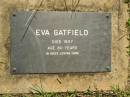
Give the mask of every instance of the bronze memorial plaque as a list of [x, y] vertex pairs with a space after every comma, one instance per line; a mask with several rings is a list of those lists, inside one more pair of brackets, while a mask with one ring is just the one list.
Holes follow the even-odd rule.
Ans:
[[86, 73], [91, 72], [110, 72], [111, 70], [111, 13], [107, 13], [103, 12], [102, 13], [94, 12], [57, 12], [29, 11], [21, 11], [19, 12], [15, 12], [11, 15], [10, 19], [11, 23], [10, 22], [11, 28], [11, 57], [10, 55], [11, 72], [12, 74], [37, 73], [82, 73], [82, 72]]

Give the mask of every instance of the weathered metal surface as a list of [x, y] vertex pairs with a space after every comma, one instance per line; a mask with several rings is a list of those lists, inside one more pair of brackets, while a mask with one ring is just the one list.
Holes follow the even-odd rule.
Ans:
[[[56, 73], [79, 72], [110, 72], [111, 70], [111, 14], [109, 13], [84, 12], [45, 12], [40, 11], [36, 12], [18, 12], [14, 13], [11, 17], [11, 58], [10, 56], [11, 62], [11, 73], [15, 74], [24, 73]], [[44, 32], [45, 29], [45, 34]]]

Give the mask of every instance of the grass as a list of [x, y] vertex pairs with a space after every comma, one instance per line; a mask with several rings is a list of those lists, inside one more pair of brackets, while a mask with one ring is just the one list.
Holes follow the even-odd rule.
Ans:
[[124, 0], [125, 3], [130, 3], [130, 0]]
[[[126, 23], [128, 30], [128, 32], [130, 31], [130, 17]], [[130, 44], [126, 47], [128, 50], [127, 52], [129, 56], [130, 56]], [[129, 33], [127, 35], [127, 40], [130, 42], [130, 33]]]
[[45, 92], [43, 88], [39, 86], [34, 86], [36, 87], [31, 88], [30, 94], [20, 94], [16, 95], [18, 94], [14, 95], [1, 95], [0, 97], [130, 97], [130, 89], [125, 90], [121, 90], [119, 87], [119, 86], [112, 87], [111, 90], [112, 91], [106, 91], [95, 89], [95, 91], [93, 91], [89, 89], [85, 90], [87, 91], [82, 92], [72, 91], [68, 91], [63, 93], [53, 92]]
[[[130, 32], [129, 34], [130, 30], [130, 17], [129, 18], [126, 23], [126, 26], [128, 30], [128, 33], [123, 36], [123, 37], [127, 35], [127, 40], [129, 41], [129, 45], [125, 48], [129, 49], [127, 51], [127, 53], [130, 57]], [[130, 4], [130, 0], [125, 0], [123, 1], [129, 5]], [[129, 15], [130, 16], [130, 6], [128, 6], [128, 10], [127, 11]]]

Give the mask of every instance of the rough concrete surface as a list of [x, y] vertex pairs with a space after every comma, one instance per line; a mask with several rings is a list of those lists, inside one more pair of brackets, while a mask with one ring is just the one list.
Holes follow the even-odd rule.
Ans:
[[[28, 93], [31, 87], [35, 85], [42, 85], [43, 89], [46, 91], [63, 92], [69, 90], [73, 90], [84, 91], [88, 89], [90, 86], [90, 89], [94, 89], [96, 88], [105, 90], [109, 90], [112, 86], [118, 85], [123, 89], [125, 88], [127, 84], [128, 68], [128, 57], [126, 51], [127, 51], [126, 47], [128, 46], [128, 42], [126, 38], [127, 37], [119, 38], [121, 37], [125, 34], [127, 33], [126, 25], [126, 21], [128, 17], [127, 10], [127, 5], [122, 2], [124, 1], [120, 0], [101, 0], [103, 1], [95, 0], [80, 0], [80, 2], [76, 9], [75, 8], [72, 3], [71, 0], [66, 0], [67, 2], [66, 1], [67, 9], [65, 6], [64, 0], [43, 0], [43, 4], [39, 7], [41, 0], [0, 0], [0, 93]], [[112, 44], [111, 48], [112, 52], [112, 72], [108, 73], [91, 73], [76, 74], [78, 73], [72, 74], [43, 74], [37, 75], [39, 74], [31, 75], [28, 74], [24, 75], [11, 75], [10, 72], [9, 58], [10, 54], [10, 23], [9, 17], [12, 12], [16, 10], [33, 10], [36, 9], [46, 11], [52, 11], [57, 10], [61, 11], [68, 10], [85, 11], [106, 12], [111, 12], [112, 14]]]

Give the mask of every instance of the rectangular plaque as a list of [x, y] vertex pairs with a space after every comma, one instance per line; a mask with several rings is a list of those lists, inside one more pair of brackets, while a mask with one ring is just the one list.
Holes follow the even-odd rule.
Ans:
[[11, 15], [11, 54], [10, 58], [11, 64], [11, 73], [13, 74], [28, 73], [68, 73], [79, 72], [77, 73], [84, 72], [110, 72], [111, 70], [111, 13], [107, 13], [103, 12], [104, 13], [92, 12], [53, 12], [33, 11], [25, 12], [27, 11], [24, 11], [20, 12], [16, 12]]

